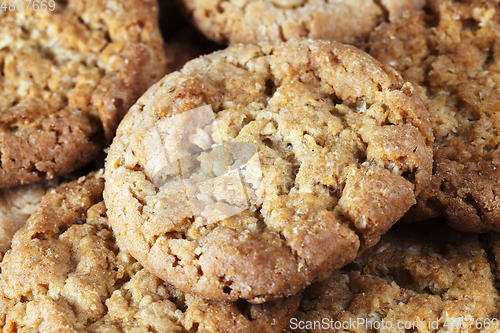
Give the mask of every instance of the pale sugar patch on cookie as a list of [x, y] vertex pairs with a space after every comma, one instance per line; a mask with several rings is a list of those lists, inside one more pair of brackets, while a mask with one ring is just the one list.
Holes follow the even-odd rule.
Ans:
[[262, 180], [262, 174], [256, 146], [250, 143], [238, 142], [223, 142], [220, 137], [212, 108], [208, 106], [204, 106], [183, 113], [170, 118], [162, 119], [148, 135], [154, 142], [151, 150], [147, 152], [148, 158], [146, 162], [145, 171], [158, 188], [182, 188], [186, 194], [193, 212], [195, 223], [203, 225], [211, 224], [233, 216], [249, 208], [259, 200], [263, 193]]

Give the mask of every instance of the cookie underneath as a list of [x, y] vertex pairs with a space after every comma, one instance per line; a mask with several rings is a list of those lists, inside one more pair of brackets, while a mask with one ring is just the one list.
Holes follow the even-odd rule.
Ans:
[[500, 231], [500, 130], [500, 48], [500, 7], [497, 1], [431, 1], [425, 12], [408, 16], [392, 23], [381, 25], [371, 36], [369, 45], [371, 54], [383, 62], [392, 66], [415, 86], [427, 107], [436, 139], [434, 143], [434, 164], [431, 185], [419, 196], [417, 204], [405, 218], [416, 220], [446, 215], [449, 225], [461, 231], [477, 232]]
[[158, 24], [158, 6], [155, 0], [108, 1], [94, 0], [90, 1], [50, 1], [54, 10], [34, 10], [25, 2], [23, 10], [1, 10], [0, 21], [0, 187], [7, 187], [47, 179], [73, 171], [89, 163], [98, 155], [102, 148], [110, 143], [117, 125], [128, 109], [147, 88], [165, 74], [166, 58], [163, 49], [163, 43]]
[[304, 291], [304, 297], [299, 309], [285, 331], [289, 333], [310, 332], [342, 332], [341, 325], [353, 330], [380, 332], [384, 330], [395, 332], [471, 332], [494, 333], [500, 329], [498, 306], [499, 297], [498, 288], [500, 256], [500, 235], [494, 232], [482, 236], [458, 232], [446, 226], [444, 221], [432, 221], [410, 226], [401, 226], [402, 221], [386, 234], [377, 245], [370, 249], [345, 268], [334, 273], [329, 279], [311, 286]]
[[420, 9], [425, 4], [425, 0], [348, 0], [326, 1], [302, 0], [285, 1], [280, 0], [237, 1], [183, 0], [179, 2], [187, 15], [198, 29], [211, 39], [224, 44], [247, 43], [256, 43], [266, 41], [285, 41], [299, 37], [305, 37], [317, 39], [333, 40], [345, 43], [354, 44], [365, 39], [374, 28], [383, 21], [390, 20], [410, 12]]
[[39, 207], [22, 229], [15, 234], [12, 249], [6, 255], [1, 265], [3, 278], [0, 282], [0, 325], [4, 332], [128, 332], [132, 331], [181, 332], [281, 332], [300, 302], [300, 295], [260, 305], [252, 305], [246, 302], [224, 303], [205, 300], [183, 292], [157, 278], [147, 271], [117, 244], [107, 220], [105, 205], [102, 200], [103, 181], [102, 172], [97, 172], [61, 187], [46, 195]]

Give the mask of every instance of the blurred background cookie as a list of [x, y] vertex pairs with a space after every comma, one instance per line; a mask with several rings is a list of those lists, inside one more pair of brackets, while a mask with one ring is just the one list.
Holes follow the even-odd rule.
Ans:
[[120, 125], [107, 157], [105, 196], [111, 224], [118, 238], [137, 260], [150, 271], [181, 289], [212, 299], [232, 301], [242, 298], [257, 303], [293, 294], [314, 281], [325, 278], [374, 244], [415, 202], [415, 197], [427, 184], [431, 171], [432, 135], [427, 112], [411, 86], [406, 84], [393, 69], [380, 63], [356, 48], [334, 42], [297, 39], [286, 43], [240, 44], [190, 61], [179, 71], [169, 74], [149, 89], [131, 109]]
[[175, 0], [159, 0], [160, 11], [159, 22], [160, 27], [165, 43], [165, 50], [167, 57], [167, 72], [171, 72], [179, 69], [188, 61], [201, 55], [210, 53], [221, 48], [220, 45], [208, 39], [202, 34], [191, 24], [185, 18]]
[[105, 145], [109, 144], [114, 135], [117, 124], [129, 108], [148, 86], [164, 75], [166, 63], [162, 39], [158, 25], [158, 5], [156, 0], [113, 1], [94, 0], [90, 1], [50, 1], [50, 8], [28, 6], [22, 0], [23, 8], [11, 6], [0, 12], [0, 63], [1, 67], [0, 86], [0, 187], [12, 186], [64, 174], [85, 165], [94, 159]]
[[382, 21], [391, 20], [407, 12], [411, 12], [422, 7], [426, 0], [384, 0], [380, 1], [370, 0], [254, 0], [179, 0], [180, 4], [187, 16], [199, 30], [211, 39], [223, 44], [246, 43], [255, 43], [263, 41], [284, 41], [297, 37], [303, 37], [333, 40], [353, 44], [362, 40]]
[[[489, 333], [498, 332], [500, 325], [498, 282], [500, 278], [500, 235], [494, 232], [481, 236], [457, 231], [449, 228], [442, 219], [409, 225], [400, 222], [382, 238], [378, 244], [364, 253], [351, 264], [335, 273], [327, 280], [310, 286], [304, 292], [300, 308], [285, 330], [289, 333], [310, 332], [429, 332], [476, 332]], [[313, 327], [313, 322], [319, 322], [322, 326]]]
[[183, 292], [155, 277], [134, 260], [116, 241], [107, 220], [105, 204], [102, 200], [103, 181], [102, 172], [97, 172], [65, 185], [46, 195], [39, 207], [23, 228], [16, 233], [11, 251], [4, 258], [0, 283], [0, 325], [4, 332], [28, 331], [33, 332], [147, 332], [280, 332], [298, 307], [300, 295], [259, 305], [254, 305], [241, 301], [237, 303], [225, 303], [209, 301]]
[[434, 165], [431, 186], [420, 195], [417, 205], [410, 212], [407, 219], [422, 219], [447, 215], [448, 223], [455, 228], [463, 231], [486, 232], [491, 229], [500, 231], [500, 43], [500, 7], [497, 1], [468, 1], [430, 0], [426, 11], [411, 15], [394, 22], [381, 25], [370, 37], [369, 51], [373, 56], [400, 71], [404, 78], [414, 84], [428, 109], [436, 139], [434, 143]]

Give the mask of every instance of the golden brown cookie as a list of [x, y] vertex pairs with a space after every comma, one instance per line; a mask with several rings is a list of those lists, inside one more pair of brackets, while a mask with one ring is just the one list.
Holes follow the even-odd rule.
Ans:
[[255, 43], [265, 41], [284, 41], [298, 37], [333, 40], [353, 44], [365, 38], [382, 20], [393, 19], [406, 13], [420, 9], [426, 0], [331, 0], [327, 1], [311, 0], [259, 0], [255, 1], [243, 0], [180, 0], [179, 3], [198, 29], [210, 38], [220, 43], [228, 44], [241, 43]]
[[427, 113], [411, 85], [405, 83], [392, 68], [383, 65], [358, 49], [333, 42], [299, 39], [284, 43], [235, 46], [188, 62], [180, 71], [169, 74], [148, 90], [131, 109], [120, 125], [107, 157], [105, 197], [111, 224], [118, 238], [137, 260], [155, 274], [183, 290], [212, 299], [232, 301], [242, 298], [257, 303], [293, 294], [314, 281], [323, 279], [378, 241], [380, 236], [414, 204], [416, 196], [427, 183], [431, 170], [431, 131]]
[[78, 178], [70, 174], [63, 177], [59, 177], [49, 180], [41, 180], [34, 183], [7, 188], [0, 189], [0, 262], [5, 253], [10, 247], [12, 238], [16, 231], [21, 228], [29, 217], [37, 208], [45, 194], [64, 183]]
[[400, 228], [402, 221], [394, 227], [399, 230], [390, 230], [377, 245], [365, 252], [350, 265], [334, 273], [329, 279], [310, 286], [306, 289], [299, 309], [285, 331], [289, 333], [310, 332], [405, 332], [432, 333], [443, 332], [492, 333], [500, 331], [500, 320], [498, 284], [500, 277], [498, 266], [500, 262], [500, 235], [494, 232], [484, 236], [459, 232], [448, 227], [441, 221], [433, 221]]
[[450, 225], [459, 230], [466, 231], [485, 232], [491, 229], [500, 231], [500, 115], [500, 8], [498, 1], [451, 1], [430, 1], [426, 11], [383, 25], [372, 34], [369, 46], [371, 55], [392, 66], [415, 85], [428, 109], [436, 139], [434, 143], [434, 167], [431, 185], [420, 196], [417, 204], [408, 216], [409, 219], [421, 219], [446, 215]]
[[98, 172], [61, 187], [46, 195], [39, 207], [22, 229], [15, 234], [12, 248], [6, 255], [2, 264], [2, 278], [0, 282], [0, 325], [4, 332], [188, 332], [280, 332], [298, 307], [300, 295], [260, 305], [254, 305], [241, 301], [237, 303], [224, 303], [205, 300], [185, 293], [157, 278], [147, 271], [117, 244], [107, 220], [102, 194], [104, 183], [102, 172]]
[[67, 173], [86, 164], [95, 158], [104, 145], [110, 143], [118, 123], [129, 108], [148, 86], [164, 75], [166, 62], [161, 35], [158, 26], [158, 6], [155, 0], [111, 1], [99, 0], [71, 1], [46, 1], [42, 7], [40, 1], [36, 2], [10, 1], [24, 7], [8, 6], [7, 10], [0, 10], [0, 187], [11, 186]]

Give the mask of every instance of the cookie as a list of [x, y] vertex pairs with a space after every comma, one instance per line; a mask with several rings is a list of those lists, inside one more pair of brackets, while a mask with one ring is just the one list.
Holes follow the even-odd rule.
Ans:
[[97, 172], [61, 187], [46, 195], [36, 212], [29, 219], [25, 227], [15, 234], [12, 248], [6, 255], [2, 265], [2, 278], [0, 282], [1, 324], [4, 332], [28, 331], [33, 332], [184, 332], [280, 332], [297, 309], [300, 301], [300, 295], [260, 305], [253, 305], [242, 301], [238, 303], [225, 303], [210, 301], [182, 292], [149, 273], [117, 244], [107, 220], [106, 209], [102, 199], [103, 182], [102, 172]]
[[445, 225], [444, 221], [431, 221], [400, 228], [401, 223], [384, 235], [378, 244], [364, 253], [346, 268], [335, 272], [330, 278], [307, 288], [298, 311], [287, 327], [286, 332], [416, 332], [497, 332], [500, 328], [498, 306], [499, 296], [497, 287], [500, 276], [498, 269], [500, 262], [499, 252], [500, 236], [494, 232], [486, 236], [456, 231]]
[[333, 40], [352, 44], [358, 42], [364, 38], [382, 21], [395, 18], [407, 12], [411, 12], [420, 9], [426, 0], [384, 0], [380, 1], [370, 0], [336, 0], [332, 1], [298, 0], [289, 1], [277, 0], [242, 1], [202, 0], [184, 0], [179, 2], [188, 16], [199, 30], [211, 39], [223, 44], [246, 43], [254, 43], [266, 41], [286, 41], [293, 38], [302, 37]]
[[63, 177], [59, 177], [49, 180], [43, 180], [34, 183], [7, 188], [0, 189], [0, 262], [5, 253], [10, 247], [12, 238], [16, 231], [21, 228], [29, 217], [37, 208], [45, 194], [64, 183], [69, 181], [72, 177], [71, 174]]
[[163, 43], [157, 21], [158, 7], [155, 0], [114, 1], [93, 0], [89, 1], [50, 1], [35, 7], [17, 0], [18, 7], [7, 5], [7, 10], [0, 11], [0, 63], [1, 67], [0, 88], [0, 187], [14, 186], [64, 174], [83, 166], [93, 160], [104, 146], [110, 143], [118, 123], [126, 111], [147, 88], [165, 74], [166, 58], [163, 49]]
[[370, 54], [400, 71], [403, 77], [414, 84], [428, 109], [436, 139], [434, 143], [434, 167], [431, 185], [419, 196], [417, 204], [406, 218], [416, 220], [440, 216], [446, 216], [451, 226], [461, 231], [486, 232], [491, 229], [500, 231], [500, 114], [497, 110], [500, 106], [500, 47], [500, 8], [497, 1], [430, 1], [427, 11], [383, 25], [372, 34], [369, 45]]
[[238, 45], [190, 61], [180, 71], [169, 74], [148, 90], [129, 111], [119, 127], [109, 150], [105, 166], [106, 185], [104, 195], [111, 224], [118, 238], [137, 260], [156, 275], [185, 291], [215, 300], [235, 301], [241, 298], [256, 303], [294, 294], [312, 282], [323, 279], [371, 246], [414, 204], [416, 195], [426, 186], [431, 171], [432, 135], [427, 113], [415, 90], [393, 70], [353, 47], [333, 42], [299, 39], [283, 43], [267, 43], [256, 45]]

